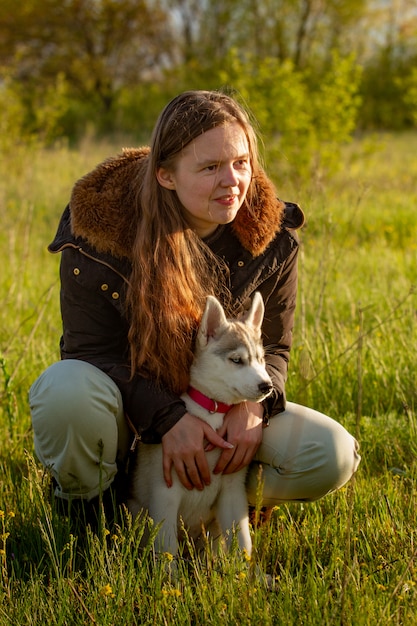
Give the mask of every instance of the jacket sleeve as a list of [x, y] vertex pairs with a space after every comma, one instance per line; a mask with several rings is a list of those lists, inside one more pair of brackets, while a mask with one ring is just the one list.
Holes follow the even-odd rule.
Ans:
[[262, 330], [267, 368], [274, 385], [274, 393], [263, 402], [267, 416], [271, 416], [284, 410], [286, 401], [285, 392], [290, 351], [292, 344], [292, 335], [296, 305], [298, 272], [297, 264], [298, 260], [298, 245], [293, 250], [283, 263], [280, 271], [268, 279], [259, 287], [263, 296], [265, 305], [265, 315]]
[[128, 344], [128, 323], [124, 313], [125, 292], [126, 284], [122, 277], [78, 248], [74, 246], [65, 248], [62, 252], [60, 272], [61, 278], [61, 311], [63, 323], [63, 334], [61, 340], [61, 357], [84, 360], [96, 366], [112, 378], [121, 391], [125, 410], [141, 438], [144, 442], [158, 442], [161, 438], [186, 412], [185, 405], [177, 395], [160, 387], [148, 379], [138, 375], [131, 377]]

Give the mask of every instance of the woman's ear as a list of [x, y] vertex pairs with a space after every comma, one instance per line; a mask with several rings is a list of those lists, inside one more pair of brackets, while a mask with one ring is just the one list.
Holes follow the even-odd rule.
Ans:
[[172, 190], [176, 189], [175, 184], [175, 177], [172, 172], [162, 167], [157, 170], [156, 175], [157, 180], [162, 187]]

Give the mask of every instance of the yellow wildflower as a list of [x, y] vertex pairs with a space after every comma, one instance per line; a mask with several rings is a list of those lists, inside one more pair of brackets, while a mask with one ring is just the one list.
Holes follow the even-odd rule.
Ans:
[[251, 556], [245, 548], [243, 550], [243, 555], [246, 561], [250, 561], [251, 560]]
[[109, 596], [114, 597], [113, 591], [111, 586], [110, 584], [106, 584], [101, 590], [101, 595], [105, 596]]

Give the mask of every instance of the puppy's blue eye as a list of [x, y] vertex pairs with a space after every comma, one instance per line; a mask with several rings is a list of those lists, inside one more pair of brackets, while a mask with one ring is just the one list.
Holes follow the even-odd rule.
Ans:
[[242, 360], [241, 357], [237, 356], [235, 357], [230, 357], [230, 361], [236, 364], [242, 364]]

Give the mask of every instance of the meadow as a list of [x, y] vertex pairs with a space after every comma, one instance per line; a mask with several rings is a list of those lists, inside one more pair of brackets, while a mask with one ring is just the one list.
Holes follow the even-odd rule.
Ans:
[[[249, 567], [236, 548], [229, 555], [191, 554], [179, 562], [179, 579], [176, 583], [163, 577], [169, 554], [153, 563], [150, 547], [142, 552], [137, 548], [146, 520], [131, 521], [119, 510], [116, 526], [102, 519], [97, 533], [78, 531], [58, 514], [50, 498], [50, 480], [34, 458], [27, 394], [31, 382], [57, 357], [60, 332], [58, 258], [46, 252], [75, 180], [103, 159], [119, 150], [119, 144], [86, 140], [74, 149], [64, 145], [51, 149], [17, 146], [3, 160], [0, 181], [1, 232], [0, 328], [0, 625], [169, 624], [346, 625], [415, 624], [417, 611], [417, 420], [416, 350], [417, 335], [417, 133], [360, 137], [343, 151], [343, 165], [331, 179], [287, 180], [278, 164], [269, 167], [282, 198], [299, 202], [306, 211], [307, 223], [301, 234], [299, 299], [287, 396], [329, 414], [349, 429], [360, 441], [362, 462], [354, 479], [344, 488], [318, 502], [306, 504], [287, 503], [275, 508], [266, 522], [259, 505], [253, 520], [255, 555]], [[271, 592], [253, 572], [255, 560], [276, 580]]]

